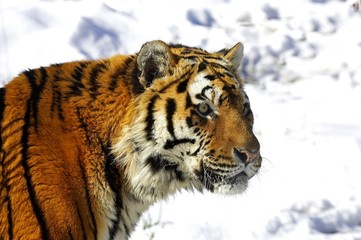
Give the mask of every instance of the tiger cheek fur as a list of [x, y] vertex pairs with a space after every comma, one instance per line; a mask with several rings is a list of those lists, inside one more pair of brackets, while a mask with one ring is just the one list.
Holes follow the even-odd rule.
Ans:
[[169, 45], [161, 41], [153, 41], [144, 44], [138, 53], [133, 55], [118, 55], [105, 59], [57, 64], [24, 72], [0, 90], [0, 203], [0, 239], [17, 239], [23, 237], [31, 239], [128, 239], [142, 213], [152, 204], [182, 189], [207, 190], [224, 194], [241, 193], [247, 186], [248, 180], [258, 172], [262, 161], [259, 144], [252, 131], [253, 117], [248, 98], [243, 89], [243, 85], [236, 72], [243, 55], [243, 46], [239, 43], [232, 48], [213, 53], [181, 45]]

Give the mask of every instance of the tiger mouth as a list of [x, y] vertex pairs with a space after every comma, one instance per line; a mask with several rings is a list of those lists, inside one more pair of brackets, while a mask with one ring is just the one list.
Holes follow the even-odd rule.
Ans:
[[225, 175], [221, 173], [207, 169], [203, 169], [203, 173], [202, 174], [198, 174], [199, 180], [201, 181], [205, 188], [211, 192], [218, 192], [227, 194], [232, 192], [239, 193], [243, 191], [244, 191], [248, 184], [248, 180], [250, 179], [244, 171], [241, 171], [235, 174], [227, 175]]

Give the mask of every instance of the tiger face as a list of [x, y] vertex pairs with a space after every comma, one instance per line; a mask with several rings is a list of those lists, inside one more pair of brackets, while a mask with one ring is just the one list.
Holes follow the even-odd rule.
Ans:
[[188, 189], [195, 188], [201, 191], [205, 189], [214, 192], [228, 195], [242, 193], [247, 187], [248, 180], [257, 173], [261, 165], [260, 144], [252, 131], [253, 123], [253, 116], [248, 98], [243, 88], [242, 82], [238, 76], [236, 70], [239, 66], [243, 55], [243, 47], [240, 43], [229, 49], [225, 49], [212, 54], [200, 49], [190, 48], [180, 45], [167, 45], [160, 41], [148, 42], [143, 46], [137, 57], [138, 66], [141, 73], [140, 80], [145, 90], [136, 98], [134, 109], [128, 119], [132, 119], [114, 146], [113, 151], [124, 168], [127, 175], [128, 185], [137, 197], [151, 201], [162, 198], [183, 188]]

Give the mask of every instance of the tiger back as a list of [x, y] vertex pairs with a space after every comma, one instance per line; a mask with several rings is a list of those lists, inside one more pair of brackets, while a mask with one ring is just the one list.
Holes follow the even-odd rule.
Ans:
[[143, 45], [136, 55], [116, 55], [107, 59], [69, 62], [25, 71], [0, 90], [0, 239], [128, 239], [142, 213], [154, 203], [169, 196], [182, 189], [206, 190], [227, 195], [241, 193], [247, 188], [248, 180], [257, 173], [261, 165], [260, 145], [252, 130], [253, 118], [249, 100], [243, 88], [243, 84], [237, 73], [243, 54], [243, 46], [239, 43], [231, 48], [209, 53], [201, 49], [155, 41], [151, 41]]

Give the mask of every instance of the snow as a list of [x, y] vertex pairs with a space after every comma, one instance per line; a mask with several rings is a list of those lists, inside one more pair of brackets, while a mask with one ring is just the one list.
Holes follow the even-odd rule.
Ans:
[[255, 116], [255, 131], [261, 143], [264, 160], [261, 172], [251, 181], [251, 185], [244, 195], [234, 197], [225, 197], [216, 195], [184, 192], [152, 207], [143, 217], [131, 239], [197, 239], [218, 240], [255, 239], [305, 239], [330, 240], [361, 239], [361, 33], [361, 12], [352, 9], [354, 1], [334, 0], [311, 0], [275, 1], [199, 0], [146, 1], [142, 0], [105, 1], [19, 0], [0, 0], [0, 86], [25, 69], [53, 63], [88, 58], [94, 59], [118, 53], [136, 53], [144, 42], [156, 39], [199, 47], [212, 51], [231, 46], [240, 40], [245, 45], [245, 54], [241, 71]]

